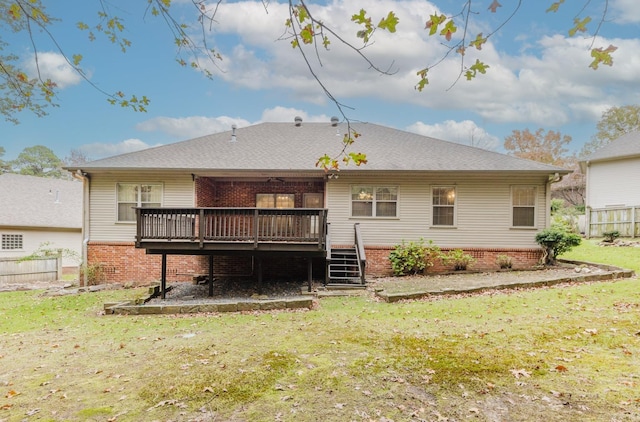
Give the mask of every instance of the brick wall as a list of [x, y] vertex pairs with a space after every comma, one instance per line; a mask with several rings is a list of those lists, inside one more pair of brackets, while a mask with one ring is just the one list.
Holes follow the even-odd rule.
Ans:
[[[144, 249], [136, 249], [134, 243], [128, 242], [89, 242], [88, 247], [88, 262], [92, 265], [100, 264], [102, 274], [99, 282], [116, 283], [130, 283], [136, 285], [146, 284], [159, 281], [161, 277], [161, 255], [147, 255]], [[302, 257], [270, 256], [262, 259], [263, 274], [265, 278], [284, 280], [307, 280], [307, 259]], [[172, 255], [167, 255], [167, 280], [171, 282], [178, 281], [192, 281], [192, 274], [208, 274], [208, 256]], [[257, 276], [257, 261], [248, 256], [235, 255], [229, 256], [217, 255], [213, 257], [214, 274], [219, 277], [240, 277]], [[324, 279], [325, 268], [323, 259], [313, 259], [313, 277], [317, 279]]]
[[[542, 249], [481, 249], [475, 248], [465, 250], [465, 253], [469, 254], [477, 261], [468, 269], [479, 271], [494, 271], [500, 269], [497, 260], [498, 255], [505, 255], [511, 258], [513, 270], [524, 269], [529, 269], [538, 265], [542, 256]], [[367, 267], [366, 271], [368, 276], [387, 276], [393, 274], [389, 254], [393, 248], [391, 247], [366, 247]], [[434, 273], [451, 271], [452, 269], [444, 266], [439, 259], [433, 267], [429, 268], [427, 272]], [[442, 252], [447, 252], [451, 249], [442, 249]]]
[[278, 181], [218, 181], [208, 178], [198, 178], [196, 181], [196, 204], [200, 207], [256, 207], [256, 195], [259, 193], [272, 193], [295, 194], [295, 207], [299, 208], [303, 206], [303, 193], [324, 193], [324, 185], [322, 181], [286, 181], [282, 182]]
[[[99, 264], [102, 268], [104, 281], [112, 283], [122, 283], [143, 284], [161, 280], [161, 255], [147, 255], [144, 249], [135, 248], [134, 242], [89, 242], [87, 252], [89, 265]], [[167, 255], [167, 279], [172, 280], [191, 280], [190, 276], [178, 274], [188, 274], [194, 272], [207, 272], [206, 258], [199, 256]]]
[[[143, 249], [136, 249], [132, 242], [90, 242], [88, 246], [88, 260], [90, 264], [101, 264], [104, 274], [104, 281], [122, 283], [143, 284], [161, 280], [161, 255], [147, 255]], [[498, 255], [505, 255], [511, 258], [514, 270], [532, 268], [538, 264], [542, 255], [542, 249], [511, 249], [507, 250], [487, 249], [470, 249], [465, 251], [477, 260], [469, 269], [480, 271], [494, 271], [499, 269], [496, 259]], [[263, 258], [262, 265], [265, 279], [292, 280], [307, 280], [307, 260], [301, 257], [271, 256]], [[208, 256], [167, 255], [167, 280], [172, 281], [191, 281], [191, 274], [208, 274]], [[246, 256], [214, 256], [214, 274], [218, 276], [257, 276], [257, 262]], [[393, 274], [388, 256], [393, 247], [366, 247], [367, 266], [366, 271], [367, 276], [388, 276]], [[315, 258], [313, 262], [313, 279], [324, 280], [325, 269], [324, 260]], [[439, 261], [427, 271], [433, 273], [451, 271], [451, 268], [445, 267]]]

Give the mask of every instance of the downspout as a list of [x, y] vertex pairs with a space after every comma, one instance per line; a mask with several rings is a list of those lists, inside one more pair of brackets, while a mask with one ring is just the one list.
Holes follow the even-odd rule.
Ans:
[[[89, 210], [90, 177], [79, 169], [77, 171], [72, 173], [72, 176], [77, 179], [82, 181], [83, 185], [83, 205], [82, 228], [82, 235], [83, 239], [82, 244], [82, 265], [87, 266], [88, 252], [88, 243], [90, 239]], [[87, 271], [83, 271], [83, 278], [81, 281], [81, 286], [88, 287], [88, 276]]]

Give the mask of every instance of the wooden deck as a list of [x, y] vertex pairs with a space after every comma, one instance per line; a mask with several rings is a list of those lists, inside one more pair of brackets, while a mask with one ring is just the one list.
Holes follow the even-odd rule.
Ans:
[[[274, 254], [284, 254], [302, 256], [307, 258], [308, 287], [310, 292], [312, 281], [312, 257], [327, 257], [327, 209], [298, 208], [290, 209], [254, 208], [136, 208], [137, 227], [136, 238], [136, 247], [146, 249], [147, 254], [161, 254], [161, 298], [165, 298], [166, 293], [167, 255], [171, 254], [188, 255], [209, 255], [208, 280], [213, 280], [213, 256], [236, 254], [258, 256], [258, 286], [262, 285], [262, 257]], [[213, 295], [213, 283], [209, 282], [209, 295]]]
[[326, 256], [327, 209], [299, 208], [289, 209], [255, 208], [137, 208], [137, 222], [136, 247], [146, 249], [148, 253], [177, 254], [204, 254], [278, 252], [291, 252], [305, 255]]

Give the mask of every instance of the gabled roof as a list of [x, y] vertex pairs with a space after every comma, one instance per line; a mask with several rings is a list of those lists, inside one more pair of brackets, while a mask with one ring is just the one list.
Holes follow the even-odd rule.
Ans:
[[640, 131], [635, 131], [623, 135], [586, 157], [581, 161], [586, 162], [601, 161], [624, 158], [638, 156], [640, 156]]
[[[347, 130], [347, 125], [343, 123], [336, 126], [326, 123], [302, 123], [299, 127], [292, 123], [263, 123], [236, 129], [232, 140], [233, 131], [215, 134], [86, 163], [79, 167], [67, 167], [72, 171], [80, 169], [87, 172], [122, 170], [186, 170], [196, 174], [208, 171], [275, 171], [324, 172], [314, 165], [322, 155], [336, 156], [341, 150], [343, 137]], [[565, 174], [570, 172], [561, 168], [481, 149], [445, 141], [369, 123], [355, 123], [350, 126], [361, 135], [348, 151], [366, 153], [368, 164], [357, 167], [353, 165], [340, 167], [342, 172], [398, 171], [479, 171], [561, 173]]]
[[6, 173], [0, 176], [0, 227], [50, 228], [81, 229], [82, 225], [82, 204], [83, 190], [81, 182]]

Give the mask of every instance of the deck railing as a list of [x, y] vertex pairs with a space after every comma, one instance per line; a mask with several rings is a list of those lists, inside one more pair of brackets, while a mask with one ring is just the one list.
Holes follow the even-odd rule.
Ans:
[[147, 241], [180, 241], [199, 242], [201, 246], [205, 243], [242, 242], [258, 244], [265, 242], [300, 243], [317, 243], [319, 248], [325, 248], [327, 209], [306, 208], [284, 209], [260, 208], [136, 208], [137, 228], [136, 240], [138, 244]]

